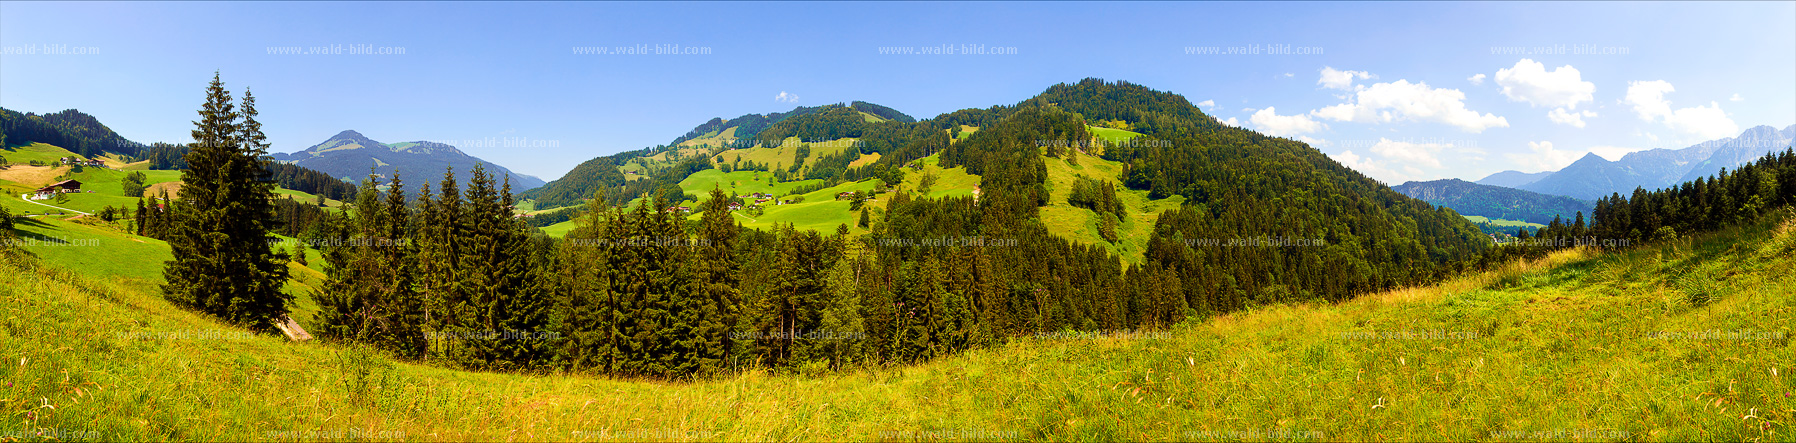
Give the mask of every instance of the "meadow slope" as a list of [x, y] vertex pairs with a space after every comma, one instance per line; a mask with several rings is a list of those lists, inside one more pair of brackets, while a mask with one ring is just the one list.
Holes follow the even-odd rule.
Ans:
[[1610, 254], [1575, 249], [1430, 286], [1367, 295], [1348, 302], [1267, 306], [1153, 332], [1028, 337], [914, 366], [866, 368], [827, 374], [772, 374], [750, 368], [725, 379], [696, 382], [647, 381], [559, 374], [529, 375], [467, 372], [390, 360], [367, 351], [252, 334], [170, 306], [138, 277], [88, 275], [16, 251], [0, 257], [0, 391], [0, 439], [46, 435], [116, 441], [177, 440], [663, 441], [668, 440], [1236, 440], [1463, 441], [1467, 440], [1790, 441], [1796, 412], [1796, 368], [1789, 335], [1796, 320], [1796, 216], [1785, 211], [1756, 225]]

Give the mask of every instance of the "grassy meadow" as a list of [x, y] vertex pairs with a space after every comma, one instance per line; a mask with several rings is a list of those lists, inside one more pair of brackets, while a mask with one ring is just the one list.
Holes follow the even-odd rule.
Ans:
[[[771, 373], [748, 367], [721, 379], [691, 382], [622, 379], [571, 374], [511, 374], [466, 372], [389, 359], [365, 350], [249, 333], [169, 305], [134, 271], [99, 272], [33, 245], [0, 257], [0, 300], [0, 431], [86, 440], [640, 441], [813, 440], [938, 441], [974, 440], [1347, 441], [1790, 441], [1796, 410], [1796, 363], [1788, 334], [1796, 318], [1796, 277], [1781, 271], [1796, 267], [1796, 217], [1786, 213], [1755, 225], [1604, 255], [1583, 248], [1427, 286], [1370, 294], [1347, 302], [1265, 306], [1157, 331], [1040, 335], [912, 366], [868, 367], [822, 374]], [[25, 235], [82, 232], [55, 220]], [[112, 235], [85, 249], [106, 249], [131, 240]]]

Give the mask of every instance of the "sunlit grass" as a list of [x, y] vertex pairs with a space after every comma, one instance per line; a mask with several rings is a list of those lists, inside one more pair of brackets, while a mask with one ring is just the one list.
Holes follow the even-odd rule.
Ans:
[[[317, 440], [347, 433], [407, 440], [626, 441], [703, 440], [1150, 440], [1439, 441], [1496, 440], [1790, 441], [1796, 380], [1789, 335], [1796, 307], [1796, 223], [1785, 220], [1613, 254], [1571, 250], [1431, 285], [1371, 294], [1340, 304], [1314, 303], [1264, 306], [1158, 332], [1028, 337], [914, 366], [862, 368], [812, 377], [750, 370], [720, 380], [676, 383], [574, 375], [520, 375], [466, 372], [408, 363], [318, 342], [291, 343], [274, 336], [252, 336], [171, 306], [132, 278], [88, 276], [15, 258], [0, 259], [0, 299], [0, 384], [0, 428], [95, 433], [103, 440]], [[1688, 302], [1692, 290], [1708, 291], [1713, 300], [1699, 307]], [[1703, 337], [1704, 331], [1749, 332], [1750, 338]]]

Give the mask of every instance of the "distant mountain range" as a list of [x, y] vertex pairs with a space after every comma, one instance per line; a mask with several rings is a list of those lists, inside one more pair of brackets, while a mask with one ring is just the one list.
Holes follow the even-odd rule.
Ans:
[[358, 182], [369, 174], [371, 165], [383, 176], [390, 176], [398, 170], [402, 177], [414, 183], [418, 180], [437, 181], [446, 168], [453, 167], [459, 180], [464, 182], [469, 178], [476, 164], [482, 164], [495, 181], [502, 181], [507, 175], [511, 178], [513, 191], [518, 192], [542, 186], [546, 183], [537, 177], [516, 173], [502, 166], [468, 155], [451, 145], [426, 141], [385, 144], [372, 140], [353, 130], [345, 130], [325, 141], [299, 152], [271, 154], [275, 160], [324, 172], [338, 178]]
[[1545, 171], [1533, 173], [1524, 173], [1517, 171], [1510, 170], [1493, 174], [1477, 181], [1474, 183], [1485, 185], [1506, 187], [1513, 188], [1535, 182], [1550, 175], [1555, 171]]
[[1425, 182], [1412, 181], [1393, 187], [1394, 191], [1440, 206], [1451, 208], [1462, 215], [1470, 215], [1509, 220], [1518, 220], [1533, 223], [1548, 224], [1556, 215], [1571, 221], [1579, 211], [1589, 217], [1594, 207], [1593, 202], [1561, 196], [1543, 194], [1506, 187], [1481, 184], [1455, 179], [1445, 179]]
[[1789, 148], [1796, 137], [1796, 124], [1781, 130], [1768, 126], [1759, 126], [1748, 129], [1737, 137], [1712, 140], [1681, 149], [1659, 149], [1630, 153], [1617, 161], [1610, 161], [1593, 154], [1588, 154], [1564, 169], [1550, 173], [1525, 174], [1515, 171], [1504, 171], [1479, 180], [1480, 184], [1503, 186], [1546, 194], [1567, 196], [1587, 200], [1595, 200], [1612, 194], [1631, 195], [1636, 188], [1655, 190], [1719, 173], [1724, 168], [1734, 168], [1772, 153]]

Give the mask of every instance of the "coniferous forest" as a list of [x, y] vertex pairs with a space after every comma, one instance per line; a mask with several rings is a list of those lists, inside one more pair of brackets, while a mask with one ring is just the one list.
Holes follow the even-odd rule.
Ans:
[[1792, 441], [1796, 425], [1796, 102], [1796, 2], [764, 2], [152, 2], [5, 2], [0, 19], [0, 441]]
[[[809, 370], [916, 362], [1030, 335], [1074, 331], [1151, 330], [1273, 303], [1337, 301], [1584, 243], [1615, 248], [1738, 224], [1796, 200], [1796, 155], [1788, 151], [1679, 188], [1602, 199], [1588, 220], [1558, 221], [1510, 246], [1494, 246], [1453, 212], [1402, 196], [1296, 142], [1217, 124], [1178, 96], [1127, 83], [1092, 80], [1059, 85], [1020, 105], [961, 111], [924, 121], [863, 122], [828, 107], [772, 124], [761, 139], [862, 137], [894, 161], [821, 173], [837, 181], [902, 169], [900, 160], [934, 155], [982, 176], [983, 198], [923, 198], [896, 191], [864, 235], [803, 230], [741, 228], [725, 207], [738, 198], [713, 189], [692, 218], [668, 211], [670, 181], [713, 166], [708, 157], [690, 158], [650, 179], [591, 190], [574, 231], [554, 239], [512, 213], [518, 199], [480, 167], [463, 179], [450, 169], [434, 179], [371, 175], [354, 190], [318, 172], [263, 161], [253, 96], [236, 105], [215, 78], [185, 162], [184, 181], [231, 197], [146, 198], [136, 213], [138, 230], [176, 246], [165, 291], [177, 304], [246, 325], [266, 327], [290, 308], [271, 282], [284, 278], [286, 255], [267, 235], [295, 236], [322, 251], [329, 282], [316, 296], [321, 310], [313, 332], [329, 340], [376, 346], [401, 358], [473, 369], [532, 372], [557, 370], [675, 379], [705, 378], [753, 367]], [[1130, 264], [1103, 248], [1071, 242], [1048, 231], [1038, 218], [1048, 192], [1043, 165], [1075, 150], [1126, 164], [1126, 187], [1185, 198], [1183, 207], [1158, 216], [1143, 262]], [[1128, 215], [1111, 184], [1078, 176], [1068, 202], [1110, 218]], [[1091, 142], [1086, 120], [1129, 120], [1144, 135], [1128, 144]], [[267, 196], [276, 183], [354, 201], [335, 209]], [[1305, 239], [1321, 247], [1241, 249], [1215, 239]], [[985, 128], [948, 146], [933, 125], [971, 124]], [[207, 205], [220, 199], [263, 204]]]

